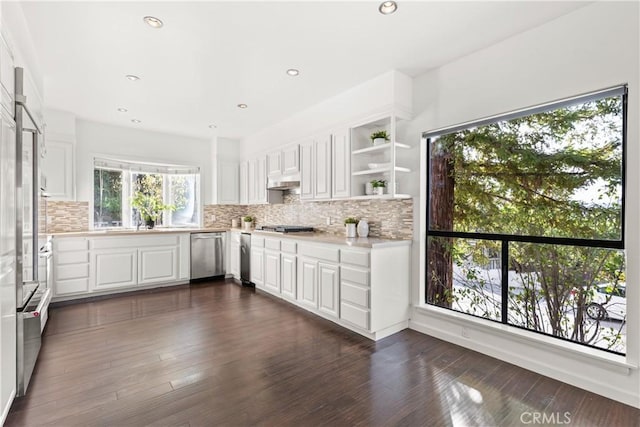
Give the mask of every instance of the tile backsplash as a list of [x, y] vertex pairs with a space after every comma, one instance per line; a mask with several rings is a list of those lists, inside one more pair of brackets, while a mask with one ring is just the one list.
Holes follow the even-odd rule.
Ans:
[[83, 231], [87, 231], [89, 227], [89, 202], [83, 202], [57, 201], [48, 200], [44, 200], [40, 205], [41, 223], [43, 213], [45, 216], [44, 224], [46, 224], [44, 229], [46, 233], [74, 232]]
[[203, 224], [205, 228], [230, 228], [232, 219], [239, 221], [242, 216], [247, 215], [248, 209], [248, 205], [205, 205], [204, 208]]
[[[301, 202], [298, 194], [285, 193], [284, 203], [264, 205], [204, 205], [203, 222], [205, 228], [230, 228], [232, 219], [240, 220], [243, 215], [250, 215], [256, 218], [255, 225], [274, 225], [278, 224], [311, 226], [320, 231], [341, 236], [344, 232], [343, 218], [352, 217], [367, 220], [370, 228], [370, 236], [386, 238], [412, 238], [413, 226], [413, 199], [378, 199]], [[84, 231], [89, 229], [89, 202], [75, 202], [43, 200], [41, 204], [41, 223], [46, 224], [45, 233]], [[331, 219], [331, 224], [327, 226], [327, 218]]]
[[[285, 192], [284, 203], [280, 204], [256, 205], [207, 205], [204, 210], [205, 220], [204, 227], [230, 227], [232, 218], [238, 219], [247, 214], [256, 218], [255, 225], [274, 225], [278, 224], [311, 226], [320, 231], [337, 235], [344, 234], [344, 218], [353, 217], [366, 220], [369, 224], [371, 237], [412, 239], [413, 227], [413, 199], [378, 199], [301, 202], [298, 195]], [[331, 218], [331, 225], [327, 225], [327, 218]]]

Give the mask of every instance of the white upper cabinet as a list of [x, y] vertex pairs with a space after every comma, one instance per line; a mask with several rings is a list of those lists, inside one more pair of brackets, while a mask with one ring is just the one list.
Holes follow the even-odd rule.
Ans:
[[282, 171], [283, 175], [295, 174], [300, 171], [300, 163], [299, 144], [294, 145], [283, 149], [281, 154], [282, 160]]
[[267, 166], [267, 156], [262, 156], [257, 158], [251, 159], [248, 163], [248, 171], [247, 175], [248, 179], [248, 204], [263, 204], [267, 203], [267, 195], [266, 184], [267, 176], [266, 172]]
[[237, 162], [227, 161], [218, 161], [218, 187], [217, 191], [218, 197], [218, 204], [237, 204], [239, 201], [240, 190], [239, 185], [240, 178], [239, 165]]
[[248, 200], [249, 184], [248, 176], [249, 162], [241, 162], [239, 168], [239, 200], [240, 204], [248, 204]]
[[313, 188], [314, 182], [314, 143], [312, 139], [301, 144], [300, 145], [300, 167], [301, 171], [300, 190], [300, 196], [301, 200], [312, 200], [314, 197], [314, 192]]
[[346, 198], [350, 196], [351, 174], [351, 164], [350, 131], [347, 127], [333, 133], [332, 142], [332, 198]]
[[314, 197], [316, 199], [331, 199], [331, 135], [327, 134], [328, 135], [319, 135], [315, 140], [315, 174]]
[[300, 198], [303, 200], [325, 200], [331, 198], [331, 134], [322, 134], [313, 137], [306, 141], [300, 144], [300, 169], [301, 175], [300, 179], [301, 191]]
[[272, 152], [267, 155], [267, 174], [269, 178], [276, 178], [283, 175], [292, 175], [300, 172], [300, 148], [298, 144], [295, 144], [276, 151]]
[[46, 146], [46, 155], [43, 161], [43, 173], [46, 177], [47, 183], [47, 194], [54, 200], [75, 200], [74, 169], [74, 143], [69, 141], [61, 141], [48, 139]]
[[277, 177], [281, 175], [282, 171], [282, 155], [281, 151], [277, 151], [271, 153], [267, 155], [267, 172], [269, 177]]

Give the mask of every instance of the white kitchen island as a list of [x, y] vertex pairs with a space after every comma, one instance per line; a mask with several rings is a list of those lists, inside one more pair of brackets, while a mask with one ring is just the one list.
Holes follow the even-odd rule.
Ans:
[[374, 340], [378, 340], [408, 327], [409, 311], [411, 241], [374, 238], [348, 238], [320, 233], [283, 234], [271, 232], [253, 231], [251, 250], [251, 277], [257, 288], [289, 302]]

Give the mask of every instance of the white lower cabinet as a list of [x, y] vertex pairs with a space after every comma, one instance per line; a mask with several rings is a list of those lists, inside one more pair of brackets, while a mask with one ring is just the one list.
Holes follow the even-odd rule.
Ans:
[[139, 249], [138, 258], [138, 284], [148, 284], [161, 282], [176, 281], [178, 278], [178, 249], [175, 245], [171, 247], [149, 248]]
[[318, 300], [319, 310], [337, 318], [339, 314], [339, 267], [336, 265], [319, 262], [318, 265], [318, 288], [319, 296]]
[[[311, 242], [291, 236], [284, 237], [279, 240], [254, 234], [251, 242], [258, 242], [258, 247], [252, 246], [252, 276], [257, 287], [288, 300], [295, 304], [374, 340], [378, 340], [408, 327], [409, 301], [410, 242], [397, 242], [368, 247], [355, 247], [337, 244]], [[259, 269], [258, 274], [253, 271], [254, 267]]]
[[318, 306], [317, 283], [318, 261], [314, 259], [305, 257], [299, 257], [298, 280], [298, 302], [303, 305], [316, 310]]
[[240, 279], [240, 243], [231, 241], [230, 246], [230, 274], [235, 278]]
[[272, 293], [279, 295], [281, 292], [280, 257], [280, 253], [277, 251], [269, 250], [265, 250], [264, 255], [264, 289]]
[[75, 237], [53, 236], [52, 283], [54, 299], [58, 301], [96, 294], [102, 294], [157, 285], [171, 285], [188, 281], [190, 265], [190, 233], [169, 233], [161, 235], [152, 234], [142, 236], [136, 235]]
[[111, 250], [95, 251], [92, 256], [92, 264], [95, 268], [93, 276], [94, 280], [92, 288], [98, 290], [125, 287], [131, 287], [137, 285], [137, 249]]
[[264, 275], [265, 267], [264, 263], [265, 257], [265, 238], [254, 234], [252, 234], [251, 237], [250, 271], [250, 281], [255, 284], [256, 288], [264, 290]]
[[293, 300], [295, 300], [297, 295], [297, 257], [295, 254], [281, 253], [281, 293], [283, 297]]

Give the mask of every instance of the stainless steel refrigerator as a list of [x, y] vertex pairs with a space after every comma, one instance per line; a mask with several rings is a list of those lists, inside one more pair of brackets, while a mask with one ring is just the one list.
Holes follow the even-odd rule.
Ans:
[[16, 128], [13, 116], [13, 112], [9, 113], [4, 107], [0, 105], [0, 253], [0, 422], [2, 413], [7, 413], [16, 389], [16, 234], [16, 222], [15, 218], [16, 210], [15, 198], [16, 192]]
[[38, 356], [41, 344], [41, 336], [47, 317], [51, 292], [46, 285], [46, 277], [39, 281], [39, 251], [46, 241], [45, 237], [39, 233], [38, 225], [39, 213], [39, 203], [41, 195], [40, 157], [43, 152], [42, 143], [42, 130], [29, 109], [27, 98], [24, 94], [24, 70], [19, 67], [15, 69], [16, 174], [16, 220], [15, 224], [16, 254], [17, 356], [17, 396], [25, 395]]

